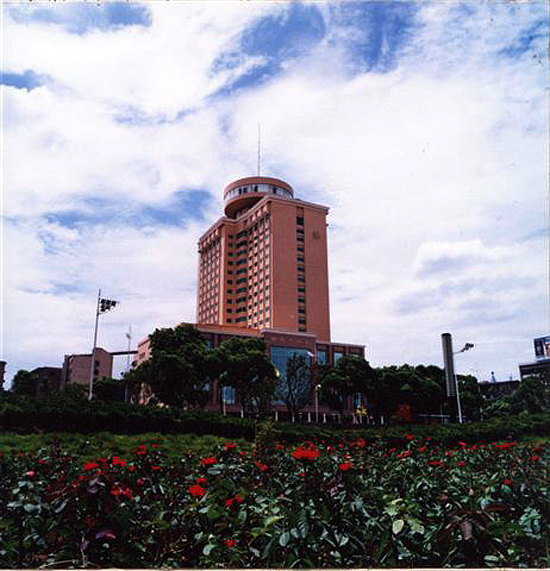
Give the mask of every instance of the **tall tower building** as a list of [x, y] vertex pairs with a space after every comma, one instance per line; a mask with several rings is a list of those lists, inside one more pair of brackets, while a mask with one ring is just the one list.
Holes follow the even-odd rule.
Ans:
[[330, 330], [326, 223], [328, 207], [295, 199], [293, 188], [284, 181], [270, 177], [257, 176], [240, 179], [229, 184], [224, 190], [224, 216], [212, 225], [199, 240], [199, 270], [197, 312], [197, 324], [227, 325], [251, 329], [276, 329], [313, 334], [322, 342], [330, 342]]

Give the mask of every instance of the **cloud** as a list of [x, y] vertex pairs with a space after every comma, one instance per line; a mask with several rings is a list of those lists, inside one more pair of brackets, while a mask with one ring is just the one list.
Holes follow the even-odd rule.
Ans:
[[493, 369], [501, 379], [517, 373], [517, 363], [532, 358], [532, 338], [547, 333], [546, 214], [548, 158], [546, 29], [549, 9], [541, 2], [480, 4], [376, 2], [346, 3], [227, 3], [214, 4], [166, 3], [36, 6], [9, 8], [5, 20], [7, 85], [2, 87], [5, 107], [5, 202], [7, 300], [3, 344], [11, 375], [17, 368], [60, 363], [64, 353], [90, 350], [96, 287], [122, 303], [102, 321], [101, 344], [113, 350], [125, 345], [124, 333], [130, 323], [139, 338], [156, 327], [194, 319], [197, 238], [222, 213], [221, 190], [230, 180], [256, 172], [257, 123], [263, 126], [262, 172], [288, 180], [302, 199], [330, 205], [329, 252], [333, 339], [366, 344], [371, 363], [441, 363], [440, 332], [451, 330], [457, 341], [475, 342], [475, 349], [460, 357], [460, 369], [487, 378]]

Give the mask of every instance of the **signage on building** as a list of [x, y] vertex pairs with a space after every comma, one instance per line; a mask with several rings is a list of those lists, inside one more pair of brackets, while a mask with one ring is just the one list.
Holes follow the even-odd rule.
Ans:
[[550, 359], [550, 336], [543, 337], [534, 339], [534, 343], [535, 353], [536, 359], [539, 360]]

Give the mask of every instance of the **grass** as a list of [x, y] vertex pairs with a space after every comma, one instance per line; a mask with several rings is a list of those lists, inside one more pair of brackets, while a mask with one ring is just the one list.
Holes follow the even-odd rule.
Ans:
[[[13, 451], [25, 453], [36, 452], [42, 448], [57, 447], [72, 456], [80, 457], [85, 461], [91, 459], [113, 455], [123, 457], [130, 454], [135, 447], [142, 445], [160, 444], [167, 458], [176, 459], [191, 453], [205, 455], [210, 454], [216, 446], [228, 441], [228, 439], [209, 435], [199, 436], [192, 434], [171, 434], [147, 433], [136, 435], [121, 435], [104, 432], [87, 435], [72, 433], [62, 433], [20, 434], [8, 432], [0, 435], [0, 451], [7, 455]], [[244, 444], [244, 441], [236, 440]]]

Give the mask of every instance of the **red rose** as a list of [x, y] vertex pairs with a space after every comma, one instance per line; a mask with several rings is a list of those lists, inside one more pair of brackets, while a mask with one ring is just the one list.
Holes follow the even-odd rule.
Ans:
[[202, 486], [198, 485], [193, 485], [189, 486], [189, 491], [192, 496], [199, 497], [204, 495], [205, 491], [205, 490]]
[[211, 465], [216, 463], [217, 461], [218, 460], [214, 457], [212, 457], [202, 458], [201, 463], [203, 465]]
[[345, 462], [339, 464], [339, 469], [343, 471], [346, 471], [352, 468], [353, 466], [351, 462]]

